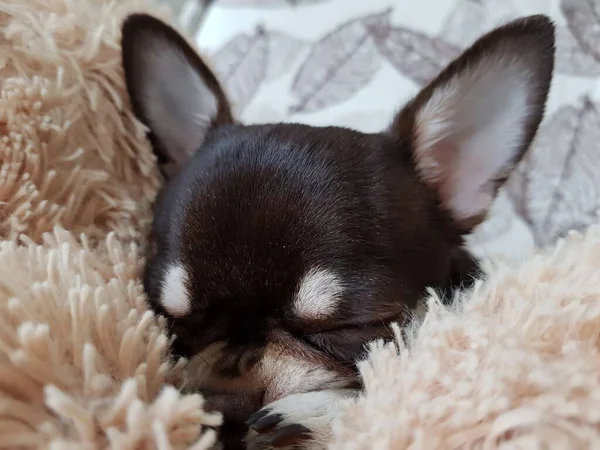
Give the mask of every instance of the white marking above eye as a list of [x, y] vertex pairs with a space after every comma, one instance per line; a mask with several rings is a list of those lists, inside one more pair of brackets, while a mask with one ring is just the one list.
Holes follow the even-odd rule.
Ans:
[[294, 309], [297, 315], [304, 319], [312, 320], [325, 318], [332, 314], [336, 309], [343, 291], [339, 278], [335, 273], [325, 269], [317, 269], [313, 268], [305, 274], [300, 283], [299, 288], [294, 300]]
[[191, 306], [189, 291], [187, 286], [188, 282], [188, 275], [184, 268], [180, 265], [171, 265], [167, 270], [162, 285], [162, 290], [160, 298], [160, 303], [168, 313], [177, 318], [184, 316], [190, 312]]

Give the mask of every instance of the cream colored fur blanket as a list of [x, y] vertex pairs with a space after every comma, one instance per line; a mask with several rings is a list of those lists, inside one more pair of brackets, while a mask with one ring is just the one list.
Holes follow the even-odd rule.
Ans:
[[[219, 425], [220, 417], [203, 412], [201, 396], [179, 392], [184, 380], [181, 365], [168, 363], [168, 341], [162, 324], [145, 306], [139, 274], [143, 263], [141, 252], [151, 216], [149, 207], [159, 183], [151, 151], [128, 106], [120, 64], [119, 32], [121, 19], [129, 12], [141, 10], [164, 14], [136, 0], [0, 0], [0, 411], [0, 448], [103, 449], [208, 449], [216, 436], [207, 426]], [[334, 427], [333, 449], [600, 448], [600, 280], [596, 270], [600, 265], [600, 227], [564, 241], [554, 253], [533, 258], [519, 268], [490, 268], [488, 280], [471, 293], [465, 293], [454, 311], [445, 310], [432, 296], [424, 323], [405, 344], [400, 338], [397, 346], [374, 344], [369, 361], [361, 363], [367, 394], [349, 407]]]
[[407, 340], [398, 339], [398, 345], [373, 345], [369, 360], [359, 365], [366, 385], [366, 395], [349, 407], [335, 426], [334, 449], [585, 449], [600, 448], [600, 270], [600, 226], [593, 226], [583, 235], [573, 233], [550, 253], [535, 256], [516, 268], [502, 267], [489, 268], [487, 281], [478, 283], [474, 291], [461, 295], [453, 311], [446, 310], [433, 295], [429, 300], [429, 310], [420, 328], [414, 327]]

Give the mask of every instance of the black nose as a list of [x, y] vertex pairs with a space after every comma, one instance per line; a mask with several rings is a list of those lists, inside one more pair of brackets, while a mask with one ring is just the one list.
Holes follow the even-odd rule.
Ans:
[[203, 390], [201, 392], [206, 400], [205, 409], [208, 411], [217, 411], [223, 413], [223, 423], [218, 431], [219, 438], [225, 450], [240, 450], [245, 448], [244, 439], [248, 429], [246, 422], [250, 416], [259, 410], [262, 405], [263, 393], [227, 392], [219, 392]]

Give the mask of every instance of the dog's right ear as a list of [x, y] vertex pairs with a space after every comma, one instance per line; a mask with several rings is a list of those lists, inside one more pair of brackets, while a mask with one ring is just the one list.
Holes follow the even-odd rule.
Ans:
[[413, 160], [420, 178], [437, 193], [442, 204], [465, 234], [483, 220], [498, 192], [533, 140], [544, 113], [553, 73], [555, 47], [554, 24], [548, 17], [537, 15], [519, 19], [493, 30], [478, 40], [425, 87], [400, 112], [393, 121], [390, 132], [410, 143]]
[[215, 77], [196, 52], [181, 35], [170, 26], [151, 16], [144, 14], [132, 14], [124, 22], [122, 28], [122, 60], [127, 88], [135, 114], [150, 129], [150, 137], [162, 171], [169, 177], [185, 164], [202, 143], [207, 133], [214, 126], [233, 122], [230, 108], [223, 91]]

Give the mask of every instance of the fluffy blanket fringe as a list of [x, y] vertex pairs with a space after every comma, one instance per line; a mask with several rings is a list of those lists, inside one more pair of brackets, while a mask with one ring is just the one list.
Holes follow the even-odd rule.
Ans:
[[166, 18], [166, 12], [138, 0], [5, 0], [0, 3], [0, 281], [0, 448], [100, 449], [183, 448], [207, 449], [215, 439], [215, 432], [205, 427], [219, 425], [221, 416], [203, 412], [200, 395], [185, 395], [171, 385], [181, 385], [181, 366], [170, 364], [164, 325], [145, 307], [139, 275], [142, 263], [140, 251], [150, 218], [149, 205], [159, 184], [152, 153], [144, 137], [144, 130], [129, 110], [120, 63], [120, 23], [131, 11], [147, 11]]
[[429, 310], [419, 328], [416, 323], [404, 339], [397, 333], [397, 343], [390, 345], [372, 344], [369, 360], [359, 364], [366, 386], [366, 393], [356, 404], [350, 404], [335, 426], [334, 449], [552, 449], [581, 449], [600, 448], [600, 265], [600, 226], [595, 225], [582, 234], [574, 232], [548, 252], [534, 256], [518, 267], [489, 266], [487, 280], [478, 282], [472, 292], [461, 293], [452, 309], [445, 308], [434, 294], [428, 300]]

